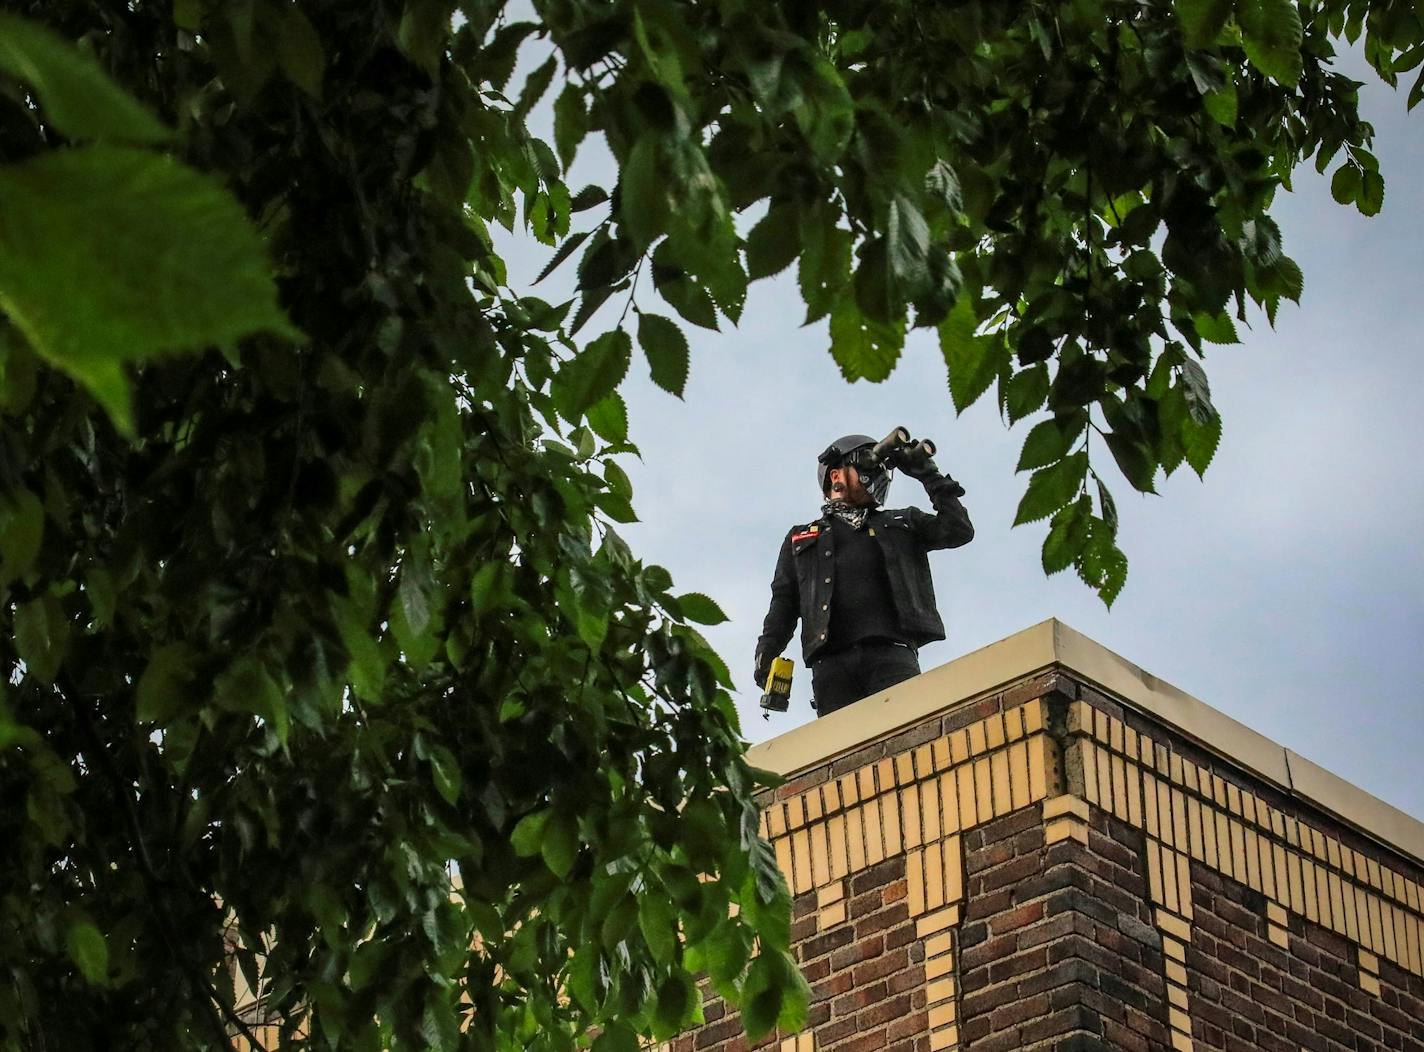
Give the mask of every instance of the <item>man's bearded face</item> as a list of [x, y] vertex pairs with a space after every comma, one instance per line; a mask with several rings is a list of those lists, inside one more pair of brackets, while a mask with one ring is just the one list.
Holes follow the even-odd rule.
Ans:
[[873, 499], [863, 485], [857, 468], [853, 466], [832, 467], [828, 474], [827, 498], [831, 500], [840, 500], [852, 506], [865, 506], [873, 503]]

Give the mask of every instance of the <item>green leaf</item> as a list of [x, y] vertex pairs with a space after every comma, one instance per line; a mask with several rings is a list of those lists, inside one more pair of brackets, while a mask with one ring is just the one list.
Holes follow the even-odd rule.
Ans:
[[478, 615], [490, 610], [503, 595], [505, 579], [508, 573], [508, 563], [501, 559], [494, 559], [480, 565], [472, 576], [470, 588], [470, 599], [472, 611]]
[[578, 636], [591, 651], [599, 651], [608, 633], [610, 612], [607, 595], [597, 588], [582, 588], [578, 593], [574, 602], [575, 612], [575, 624]]
[[1046, 466], [1063, 458], [1080, 436], [1080, 430], [1064, 431], [1055, 418], [1038, 423], [1029, 433], [1023, 446], [1016, 470], [1020, 472]]
[[214, 699], [218, 706], [226, 711], [259, 716], [271, 726], [277, 735], [279, 742], [286, 745], [290, 722], [286, 700], [273, 679], [258, 662], [250, 658], [238, 658], [214, 683]]
[[695, 982], [685, 970], [677, 968], [659, 986], [656, 993], [654, 1012], [655, 1033], [663, 1037], [670, 1037], [680, 1033], [691, 1022], [696, 1009], [700, 1007], [700, 999]]
[[1046, 518], [1075, 498], [1079, 493], [1085, 478], [1088, 465], [1088, 456], [1084, 451], [1066, 457], [1054, 465], [1036, 471], [1030, 478], [1029, 485], [1019, 505], [1013, 525], [1016, 526]]
[[571, 212], [576, 213], [588, 210], [609, 200], [609, 193], [604, 187], [592, 184], [585, 186], [574, 195], [571, 201], [570, 208]]
[[136, 690], [136, 717], [138, 721], [164, 726], [186, 707], [196, 701], [193, 690], [196, 675], [194, 650], [185, 643], [177, 642], [162, 645], [155, 650], [138, 682]]
[[1263, 288], [1271, 294], [1284, 297], [1298, 303], [1303, 292], [1303, 274], [1298, 264], [1288, 257], [1283, 257], [1269, 268], [1263, 268], [1256, 274]]
[[830, 320], [831, 353], [846, 380], [852, 382], [863, 379], [878, 383], [889, 377], [899, 359], [904, 343], [903, 323], [888, 324], [875, 321], [864, 314], [853, 298], [846, 297], [835, 307]]
[[[69, 955], [87, 982], [93, 985], [108, 986], [109, 957], [106, 939], [93, 921], [86, 916], [80, 916], [70, 921], [66, 933], [66, 947]], [[4, 26], [0, 23], [0, 33], [4, 33]]]
[[525, 84], [513, 112], [514, 116], [521, 120], [525, 119], [546, 92], [558, 67], [558, 61], [554, 56], [550, 56], [526, 78]]
[[1134, 432], [1114, 431], [1103, 437], [1124, 477], [1141, 493], [1155, 493], [1154, 480], [1157, 465], [1150, 451]]
[[1331, 193], [1336, 202], [1340, 204], [1348, 204], [1354, 202], [1361, 193], [1363, 181], [1362, 176], [1362, 170], [1352, 162], [1347, 161], [1334, 173], [1331, 183]]
[[566, 971], [564, 986], [578, 1005], [591, 1015], [597, 1011], [603, 998], [600, 952], [596, 945], [585, 942], [573, 948], [573, 954]]
[[676, 597], [677, 605], [685, 618], [696, 623], [707, 625], [714, 625], [726, 622], [728, 618], [715, 601], [703, 593], [691, 592]]
[[402, 566], [397, 591], [399, 603], [399, 613], [403, 616], [404, 626], [410, 637], [420, 636], [431, 625], [432, 611], [431, 583], [425, 568], [420, 560], [412, 558]]
[[1360, 213], [1366, 216], [1375, 216], [1381, 211], [1383, 205], [1385, 186], [1383, 178], [1377, 170], [1370, 169], [1363, 172], [1360, 191], [1356, 201], [1356, 206]]
[[[697, 948], [705, 962], [705, 967], [715, 984], [727, 984], [739, 978], [745, 969], [750, 956], [752, 934], [748, 929], [748, 925], [729, 920], [719, 924], [707, 935]], [[768, 942], [775, 942], [768, 932], [766, 936]], [[763, 937], [759, 930], [756, 937]], [[786, 907], [789, 916], [789, 902]]]
[[638, 907], [635, 899], [630, 892], [617, 900], [602, 918], [600, 933], [603, 946], [611, 949], [626, 938], [638, 922]]
[[689, 277], [683, 277], [664, 279], [657, 283], [658, 292], [668, 304], [672, 306], [683, 319], [713, 331], [719, 331], [717, 311], [711, 296], [703, 286]]
[[203, 0], [173, 0], [172, 10], [174, 22], [178, 27], [192, 31], [196, 31], [201, 28], [201, 20]]
[[1080, 579], [1096, 590], [1104, 603], [1110, 609], [1125, 583], [1128, 570], [1128, 561], [1116, 544], [1114, 531], [1109, 529], [1101, 520], [1094, 518], [1089, 521], [1089, 538], [1075, 564]]
[[13, 506], [7, 509], [0, 521], [0, 587], [6, 586], [28, 573], [39, 553], [43, 540], [45, 520], [44, 509], [38, 497], [28, 489], [21, 489], [13, 499]]
[[580, 231], [565, 238], [554, 255], [536, 277], [534, 284], [538, 284], [543, 281], [556, 269], [591, 235], [592, 231]]
[[[595, 495], [594, 502], [596, 506], [613, 520], [620, 523], [630, 523], [639, 521], [628, 499], [614, 492]], [[599, 618], [597, 629], [597, 639], [590, 641], [590, 645], [596, 649], [600, 644], [606, 632], [607, 622], [606, 614]]]
[[0, 69], [30, 86], [48, 122], [65, 137], [74, 141], [103, 140], [137, 143], [161, 143], [172, 135], [150, 112], [113, 81], [94, 59], [46, 28], [7, 13], [0, 13]]
[[889, 266], [903, 298], [910, 299], [927, 284], [929, 277], [926, 264], [929, 248], [929, 229], [924, 217], [915, 203], [902, 195], [896, 197], [891, 203], [887, 220], [886, 239]]
[[554, 105], [554, 139], [559, 158], [566, 171], [573, 163], [579, 146], [588, 133], [588, 115], [583, 87], [570, 82], [563, 88]]
[[83, 383], [108, 411], [121, 431], [133, 433], [124, 365], [163, 354], [231, 344], [262, 329], [294, 339], [299, 336], [281, 313], [260, 240], [238, 204], [217, 181], [163, 157], [123, 147], [95, 147], [50, 152], [0, 169], [0, 303], [40, 356]]
[[622, 166], [619, 179], [618, 216], [621, 227], [639, 251], [644, 250], [667, 229], [671, 205], [668, 189], [668, 171], [660, 159], [659, 141], [656, 135], [649, 133], [639, 138]]
[[116, 591], [112, 576], [108, 571], [100, 567], [90, 569], [85, 578], [84, 591], [90, 601], [95, 623], [99, 628], [107, 627], [112, 624], [117, 602]]
[[1276, 265], [1283, 257], [1280, 229], [1268, 216], [1262, 216], [1255, 219], [1249, 220], [1242, 224], [1241, 246], [1244, 254], [1251, 264], [1258, 269], [1267, 270]]
[[[604, 478], [610, 492], [626, 500], [631, 500], [633, 493], [632, 483], [625, 471], [612, 458], [604, 461]], [[616, 534], [610, 534], [605, 540], [605, 544], [611, 543], [620, 548], [626, 553], [626, 548]]]
[[438, 744], [430, 748], [428, 759], [436, 789], [448, 804], [455, 805], [459, 796], [462, 783], [462, 775], [458, 760], [452, 751], [446, 746]]
[[783, 991], [775, 976], [775, 967], [772, 953], [763, 953], [753, 960], [743, 987], [742, 1017], [748, 1038], [754, 1042], [776, 1026], [776, 1019], [780, 1016]]
[[623, 237], [610, 237], [606, 227], [599, 226], [579, 262], [577, 287], [588, 292], [603, 290], [613, 287], [629, 274], [635, 267], [638, 255], [631, 242]]
[[1072, 565], [1079, 556], [1089, 538], [1088, 519], [1090, 512], [1090, 500], [1085, 495], [1077, 501], [1059, 510], [1053, 517], [1050, 530], [1043, 543], [1041, 555], [1042, 568], [1047, 575], [1058, 573]]
[[16, 607], [14, 618], [14, 638], [16, 651], [25, 664], [29, 674], [46, 684], [52, 684], [68, 652], [69, 626], [61, 604], [52, 592], [47, 592]]
[[590, 408], [588, 415], [589, 426], [608, 443], [621, 443], [628, 439], [628, 413], [622, 396], [615, 391]]
[[1203, 476], [1214, 456], [1219, 445], [1222, 433], [1222, 422], [1219, 414], [1214, 413], [1205, 423], [1199, 423], [1189, 415], [1183, 418], [1180, 433], [1185, 459], [1199, 476]]
[[552, 813], [550, 808], [524, 815], [516, 825], [511, 834], [511, 845], [519, 857], [532, 857], [541, 853], [545, 827], [549, 823]]
[[810, 990], [799, 970], [782, 951], [765, 949], [752, 963], [743, 990], [743, 1021], [749, 1038], [754, 1042], [771, 1029], [776, 1028], [793, 1034], [804, 1026]]
[[646, 357], [654, 383], [679, 398], [683, 396], [689, 372], [690, 351], [686, 337], [675, 322], [660, 315], [640, 311], [638, 323], [638, 342]]
[[593, 1044], [591, 1052], [640, 1052], [640, 1044], [636, 1032], [622, 1022], [612, 1021], [607, 1023]]
[[282, 7], [281, 24], [276, 43], [278, 65], [284, 75], [301, 90], [314, 99], [321, 100], [326, 66], [326, 57], [321, 38], [298, 4], [289, 4]]
[[1115, 502], [1106, 486], [1094, 472], [1094, 479], [1097, 485], [1102, 519], [1115, 536], [1118, 526], [1118, 515]]
[[1240, 342], [1235, 326], [1229, 314], [1224, 311], [1214, 315], [1200, 313], [1194, 314], [1193, 319], [1198, 334], [1203, 341], [1223, 345], [1235, 344]]
[[379, 977], [392, 949], [391, 943], [381, 939], [371, 939], [359, 944], [352, 954], [348, 971], [352, 990], [357, 991], [363, 990]]
[[1237, 121], [1239, 109], [1238, 95], [1232, 71], [1229, 67], [1225, 71], [1226, 78], [1223, 87], [1207, 94], [1203, 99], [1203, 105], [1213, 120], [1227, 128], [1234, 128]]
[[626, 374], [631, 360], [631, 341], [627, 333], [620, 328], [601, 335], [560, 368], [551, 382], [550, 393], [561, 415], [571, 423], [577, 423], [592, 406], [613, 392]]
[[800, 235], [796, 208], [786, 205], [778, 205], [771, 208], [767, 213], [748, 233], [746, 248], [747, 272], [750, 279], [755, 280], [775, 275], [789, 266], [801, 252]]
[[567, 878], [577, 858], [579, 846], [577, 822], [573, 817], [561, 812], [555, 812], [545, 824], [540, 844], [540, 853], [548, 868], [561, 879]]
[[795, 107], [793, 116], [817, 157], [825, 161], [833, 160], [842, 153], [855, 128], [855, 103], [837, 66], [811, 48], [814, 57], [810, 61], [810, 76], [802, 81], [808, 95], [807, 104]]
[[1184, 358], [1181, 365], [1182, 388], [1186, 398], [1186, 404], [1192, 418], [1199, 424], [1205, 424], [1217, 413], [1211, 401], [1208, 381], [1205, 371], [1194, 359]]
[[639, 900], [639, 926], [655, 960], [664, 964], [672, 961], [675, 957], [677, 942], [677, 916], [674, 907], [659, 887], [649, 889]]
[[1046, 363], [1040, 363], [1028, 369], [1021, 370], [1012, 376], [1004, 386], [1003, 400], [1010, 424], [1015, 423], [1041, 408], [1047, 399], [1050, 385]]
[[962, 196], [959, 179], [952, 165], [941, 157], [930, 169], [926, 176], [925, 185], [927, 192], [934, 196], [952, 213], [959, 214], [963, 208]]
[[801, 236], [802, 252], [798, 268], [798, 282], [807, 310], [805, 323], [809, 324], [830, 313], [838, 301], [842, 289], [849, 283], [854, 236], [849, 231], [837, 225], [839, 212], [824, 205], [803, 213]]
[[1241, 30], [1243, 47], [1250, 62], [1265, 75], [1286, 86], [1294, 86], [1300, 77], [1302, 69], [1301, 47], [1303, 42], [1303, 31], [1297, 0], [1236, 0], [1236, 18]]
[[1193, 48], [1207, 47], [1214, 42], [1232, 13], [1233, 0], [1175, 0], [1174, 5], [1178, 18], [1182, 25], [1187, 46]]
[[957, 413], [962, 413], [986, 391], [998, 373], [1000, 364], [993, 352], [998, 336], [976, 336], [978, 321], [968, 295], [960, 298], [938, 329], [941, 350], [948, 369], [950, 394]]

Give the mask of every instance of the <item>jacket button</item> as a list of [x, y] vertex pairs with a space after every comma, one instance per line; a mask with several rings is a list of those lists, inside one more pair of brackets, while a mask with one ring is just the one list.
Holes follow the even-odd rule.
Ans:
[[828, 604], [823, 604], [821, 608], [824, 611], [828, 610]]
[[831, 582], [831, 578], [827, 576], [824, 580], [825, 585], [826, 584], [830, 584]]
[[826, 639], [826, 633], [822, 632], [819, 637], [822, 641]]
[[828, 548], [824, 552], [824, 556], [829, 557], [832, 555], [832, 550]]

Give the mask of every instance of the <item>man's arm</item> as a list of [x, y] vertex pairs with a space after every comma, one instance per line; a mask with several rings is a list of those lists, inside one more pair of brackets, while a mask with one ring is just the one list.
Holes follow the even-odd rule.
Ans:
[[780, 550], [771, 586], [771, 602], [756, 649], [754, 679], [759, 688], [763, 687], [772, 661], [781, 654], [791, 640], [799, 614], [799, 594], [789, 533]]
[[963, 546], [974, 538], [974, 529], [967, 512], [959, 498], [966, 492], [959, 483], [941, 473], [932, 459], [924, 458], [916, 464], [901, 468], [909, 477], [916, 478], [923, 484], [935, 511], [932, 515], [914, 508], [909, 509], [916, 537], [925, 548], [930, 550]]

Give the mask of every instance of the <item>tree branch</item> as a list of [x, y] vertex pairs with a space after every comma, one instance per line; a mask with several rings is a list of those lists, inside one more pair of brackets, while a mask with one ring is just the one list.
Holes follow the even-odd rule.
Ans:
[[223, 1022], [224, 1016], [257, 1052], [268, 1052], [243, 1020], [218, 995], [207, 976], [202, 973], [182, 950], [172, 928], [166, 904], [162, 901], [161, 880], [153, 864], [132, 799], [121, 772], [98, 732], [93, 714], [81, 694], [56, 691], [72, 702], [84, 734], [89, 740], [97, 762], [109, 779], [118, 798], [143, 880], [145, 891], [156, 926], [173, 959], [183, 967], [186, 977], [193, 986], [221, 1047], [232, 1049], [230, 1034]]

